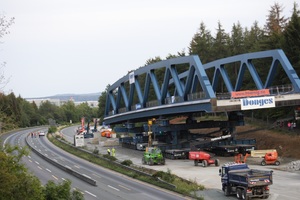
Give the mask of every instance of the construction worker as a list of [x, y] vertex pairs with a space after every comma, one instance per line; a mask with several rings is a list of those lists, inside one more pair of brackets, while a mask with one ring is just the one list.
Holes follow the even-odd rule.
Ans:
[[112, 151], [112, 156], [115, 156], [115, 148], [113, 146]]
[[108, 155], [110, 155], [110, 148], [108, 148], [107, 151]]

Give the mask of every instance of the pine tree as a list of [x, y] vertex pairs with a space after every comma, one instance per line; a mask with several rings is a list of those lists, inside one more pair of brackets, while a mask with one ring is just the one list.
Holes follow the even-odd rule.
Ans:
[[226, 33], [221, 24], [221, 22], [218, 22], [218, 27], [216, 31], [217, 31], [216, 36], [214, 39], [213, 46], [213, 51], [212, 49], [213, 55], [213, 60], [216, 60], [221, 58], [225, 58], [229, 56], [228, 44], [229, 42], [229, 35]]
[[233, 24], [232, 30], [231, 31], [231, 35], [229, 39], [230, 55], [234, 55], [241, 54], [247, 52], [247, 51], [244, 47], [244, 36], [243, 29], [239, 21], [237, 24]]
[[271, 5], [271, 9], [269, 12], [269, 16], [268, 14], [267, 21], [265, 27], [266, 38], [265, 45], [266, 49], [269, 49], [282, 48], [281, 44], [282, 34], [286, 27], [288, 19], [283, 16], [282, 17], [283, 6], [278, 4], [279, 3], [275, 3], [272, 7]]
[[300, 14], [299, 16], [300, 11], [296, 8], [298, 7], [296, 3], [294, 3], [293, 13], [292, 14], [291, 19], [288, 24], [284, 32], [283, 31], [284, 39], [283, 48], [285, 53], [289, 59], [289, 60], [296, 70], [298, 75], [299, 73], [300, 75], [300, 62], [299, 58], [300, 52], [300, 34], [299, 36], [300, 30]]
[[212, 50], [213, 38], [211, 35], [210, 31], [207, 30], [205, 24], [202, 22], [201, 22], [199, 30], [193, 37], [189, 47], [189, 54], [192, 55], [198, 55], [200, 58], [202, 63], [206, 63], [214, 60], [212, 57]]
[[244, 47], [247, 53], [252, 52], [260, 51], [263, 50], [260, 46], [260, 44], [262, 41], [264, 37], [264, 30], [258, 26], [258, 22], [256, 20], [251, 27], [249, 32], [247, 28], [246, 28], [244, 32]]

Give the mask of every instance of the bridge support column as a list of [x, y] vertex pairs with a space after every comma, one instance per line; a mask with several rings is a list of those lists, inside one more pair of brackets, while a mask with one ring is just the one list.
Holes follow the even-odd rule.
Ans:
[[171, 131], [171, 135], [170, 142], [172, 145], [178, 145], [178, 136], [180, 133], [180, 131]]

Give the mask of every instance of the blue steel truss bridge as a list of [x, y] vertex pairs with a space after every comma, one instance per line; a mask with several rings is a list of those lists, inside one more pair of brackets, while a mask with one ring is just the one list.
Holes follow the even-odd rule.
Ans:
[[212, 113], [216, 112], [237, 113], [244, 110], [259, 109], [287, 106], [295, 106], [300, 105], [300, 80], [295, 70], [282, 50], [272, 50], [238, 55], [203, 64], [198, 56], [194, 55], [169, 59], [142, 67], [136, 70], [130, 72], [110, 86], [107, 91], [107, 95], [104, 120], [105, 124], [119, 124], [123, 123], [128, 124], [145, 121], [152, 118], [158, 118], [163, 119], [175, 116], [192, 116], [197, 113]]

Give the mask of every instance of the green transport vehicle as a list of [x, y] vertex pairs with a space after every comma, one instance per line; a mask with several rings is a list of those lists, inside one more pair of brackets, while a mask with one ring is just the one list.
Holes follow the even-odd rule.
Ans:
[[165, 163], [165, 159], [162, 152], [159, 148], [153, 147], [147, 147], [145, 152], [144, 153], [142, 160], [142, 164], [146, 164], [150, 165], [159, 164], [164, 165]]

